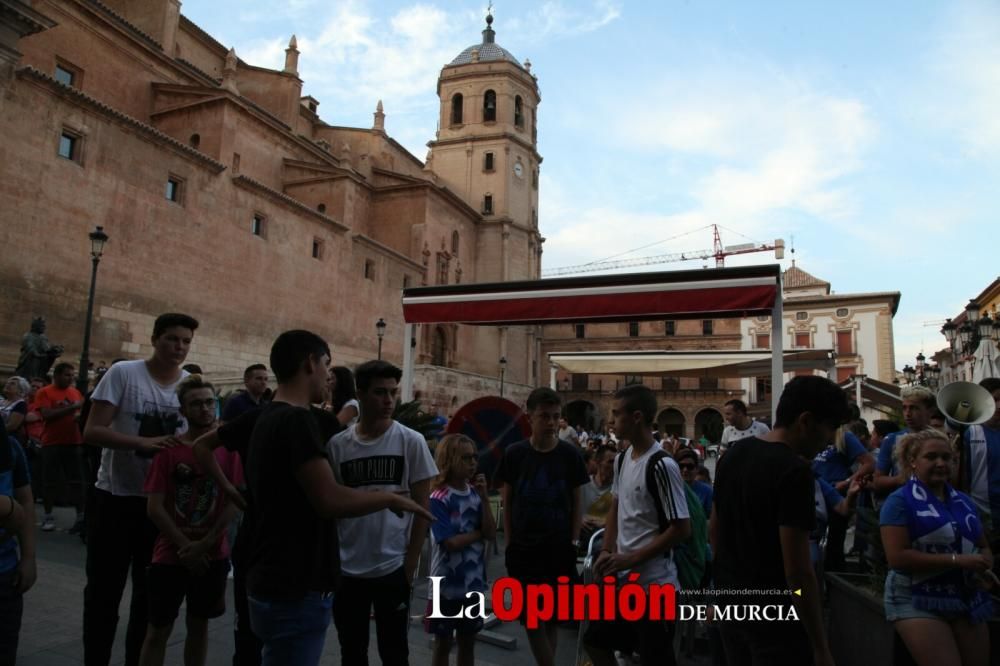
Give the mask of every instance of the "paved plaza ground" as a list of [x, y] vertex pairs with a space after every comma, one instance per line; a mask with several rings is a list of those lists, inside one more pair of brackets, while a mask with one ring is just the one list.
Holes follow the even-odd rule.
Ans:
[[[83, 663], [82, 632], [82, 609], [85, 580], [85, 547], [78, 538], [65, 532], [73, 523], [72, 509], [56, 509], [58, 531], [38, 534], [38, 582], [26, 596], [18, 659], [18, 666], [75, 666]], [[476, 646], [476, 663], [485, 666], [527, 666], [533, 662], [522, 628], [514, 624], [501, 624], [493, 629], [499, 635], [516, 639], [516, 648], [508, 649], [480, 642]], [[208, 665], [231, 664], [233, 618], [230, 587], [227, 591], [227, 611], [225, 617], [210, 621]], [[419, 619], [415, 619], [410, 629], [409, 641], [411, 662], [414, 666], [430, 663], [432, 646]], [[576, 653], [576, 629], [560, 628], [557, 666], [574, 666]], [[183, 665], [183, 621], [178, 621], [168, 647], [166, 665]], [[124, 659], [124, 630], [129, 593], [126, 589], [112, 664], [122, 664]], [[324, 666], [341, 664], [335, 629], [331, 625], [322, 662]], [[426, 589], [418, 586], [413, 606], [414, 614], [423, 613], [426, 603]], [[489, 566], [491, 579], [503, 574], [503, 556], [492, 556]], [[706, 655], [691, 659], [681, 659], [682, 664], [693, 666], [710, 663]], [[372, 623], [371, 664], [378, 664]]]

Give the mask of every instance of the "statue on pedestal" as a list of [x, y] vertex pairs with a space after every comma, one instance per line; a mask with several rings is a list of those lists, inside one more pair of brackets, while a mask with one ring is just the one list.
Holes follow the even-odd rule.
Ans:
[[45, 377], [55, 361], [63, 352], [63, 345], [51, 345], [45, 335], [46, 321], [43, 317], [37, 317], [32, 320], [31, 329], [22, 339], [21, 351], [15, 374], [29, 380], [35, 377]]

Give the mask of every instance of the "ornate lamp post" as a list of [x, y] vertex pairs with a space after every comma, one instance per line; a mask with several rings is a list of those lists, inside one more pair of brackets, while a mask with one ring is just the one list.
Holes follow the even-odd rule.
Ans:
[[98, 265], [103, 253], [103, 248], [109, 237], [103, 230], [103, 226], [98, 226], [88, 235], [91, 243], [92, 271], [85, 322], [83, 344], [78, 371], [77, 388], [82, 394], [86, 394], [89, 382], [89, 349]]
[[505, 371], [506, 371], [507, 361], [503, 355], [499, 360], [500, 370], [500, 397], [502, 398], [504, 395]]
[[378, 344], [378, 348], [377, 357], [380, 361], [382, 357], [382, 347], [383, 339], [387, 325], [383, 318], [379, 318], [375, 325], [376, 329]]

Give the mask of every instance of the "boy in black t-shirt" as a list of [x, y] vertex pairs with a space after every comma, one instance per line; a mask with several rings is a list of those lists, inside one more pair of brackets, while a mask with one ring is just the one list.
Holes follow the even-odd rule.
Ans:
[[308, 666], [319, 662], [331, 616], [332, 595], [339, 572], [335, 517], [362, 515], [384, 509], [413, 512], [432, 520], [432, 514], [409, 499], [392, 493], [356, 491], [336, 484], [315, 419], [310, 414], [309, 405], [323, 400], [328, 380], [329, 348], [323, 339], [309, 331], [295, 330], [282, 333], [273, 344], [269, 362], [279, 384], [278, 396], [258, 416], [248, 448], [247, 472], [250, 524], [246, 555], [250, 621], [254, 632], [263, 643], [262, 662], [265, 666], [294, 664]]
[[725, 623], [721, 628], [727, 659], [730, 666], [834, 665], [823, 626], [820, 592], [810, 560], [809, 537], [815, 523], [814, 480], [809, 461], [832, 439], [835, 429], [848, 418], [847, 400], [842, 390], [828, 379], [816, 376], [795, 377], [784, 389], [777, 408], [774, 429], [760, 438], [750, 437], [733, 444], [717, 467], [710, 535], [714, 556], [715, 585], [717, 589], [789, 590], [786, 596], [746, 595], [719, 597], [719, 604], [793, 605], [799, 621]]
[[[582, 518], [579, 488], [590, 481], [579, 447], [557, 439], [561, 400], [555, 391], [544, 387], [535, 389], [528, 397], [527, 406], [532, 432], [531, 439], [509, 446], [496, 472], [496, 482], [502, 485], [504, 512], [504, 531], [507, 541], [506, 564], [509, 575], [524, 584], [530, 583], [555, 585], [559, 576], [577, 577], [576, 552]], [[528, 640], [536, 662], [541, 666], [552, 666], [556, 652], [557, 626], [556, 622], [542, 622], [536, 630], [526, 629]]]
[[[241, 510], [246, 510], [246, 499], [242, 491], [231, 484], [213, 455], [214, 450], [220, 446], [239, 454], [244, 467], [243, 472], [245, 477], [250, 438], [264, 407], [257, 407], [240, 415], [235, 419], [198, 438], [194, 446], [194, 451], [203, 469], [213, 477], [218, 485]], [[245, 511], [240, 522], [232, 548], [231, 559], [233, 568], [234, 628], [234, 647], [233, 666], [260, 666], [262, 643], [250, 626], [248, 601], [246, 587], [247, 569], [245, 560], [251, 515]], [[310, 404], [309, 411], [315, 421], [321, 439], [324, 443], [343, 429], [335, 414]]]

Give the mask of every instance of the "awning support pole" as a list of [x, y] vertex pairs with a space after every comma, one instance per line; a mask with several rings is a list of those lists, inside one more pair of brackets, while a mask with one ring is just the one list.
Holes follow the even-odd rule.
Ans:
[[406, 323], [404, 327], [403, 373], [402, 378], [402, 402], [408, 402], [413, 400], [414, 390], [414, 357], [416, 337], [415, 325], [411, 323]]
[[778, 403], [784, 388], [783, 353], [783, 337], [782, 333], [783, 319], [783, 296], [780, 272], [777, 281], [777, 291], [771, 317], [772, 327], [771, 343], [772, 351], [771, 383], [772, 389], [771, 422], [773, 427], [776, 421], [776, 412]]

